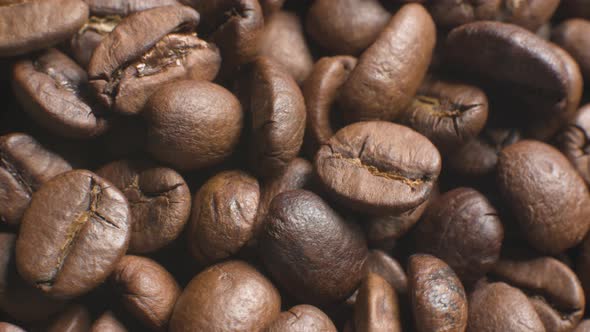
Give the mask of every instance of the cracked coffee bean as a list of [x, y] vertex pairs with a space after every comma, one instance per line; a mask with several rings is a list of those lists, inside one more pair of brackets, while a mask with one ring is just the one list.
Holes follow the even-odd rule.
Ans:
[[60, 299], [72, 298], [88, 292], [104, 281], [112, 271], [127, 249], [130, 237], [131, 219], [128, 203], [123, 194], [110, 183], [91, 172], [83, 170], [74, 170], [60, 175], [45, 183], [33, 196], [30, 206], [23, 217], [16, 247], [16, 260], [19, 273], [29, 283], [42, 291], [49, 296]]
[[90, 62], [93, 53], [97, 46], [99, 45], [106, 35], [113, 31], [116, 26], [121, 22], [122, 18], [119, 16], [107, 16], [103, 17], [91, 16], [88, 20], [72, 38], [70, 41], [70, 50], [72, 56], [81, 67], [87, 68]]

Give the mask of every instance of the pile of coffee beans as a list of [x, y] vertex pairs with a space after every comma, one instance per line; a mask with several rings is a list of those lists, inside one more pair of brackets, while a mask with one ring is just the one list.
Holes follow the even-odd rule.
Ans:
[[0, 332], [234, 331], [255, 332], [590, 332], [590, 313], [585, 298], [590, 295], [590, 95], [590, 63], [590, 0], [0, 0]]

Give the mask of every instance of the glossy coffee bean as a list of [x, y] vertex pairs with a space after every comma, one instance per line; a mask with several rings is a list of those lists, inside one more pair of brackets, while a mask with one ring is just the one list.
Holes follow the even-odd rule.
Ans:
[[405, 294], [407, 291], [408, 280], [405, 272], [402, 266], [394, 259], [381, 250], [371, 250], [364, 265], [363, 269], [365, 277], [371, 274], [377, 274], [390, 284], [394, 291], [398, 294]]
[[31, 203], [22, 220], [16, 248], [16, 260], [19, 273], [28, 282], [52, 297], [66, 299], [81, 295], [96, 287], [106, 279], [127, 249], [130, 236], [131, 218], [128, 204], [123, 194], [109, 182], [86, 170], [74, 170], [60, 175], [45, 183], [33, 196]]
[[245, 172], [239, 171], [225, 171], [218, 174], [206, 182], [198, 191], [194, 199], [192, 213], [187, 232], [188, 246], [190, 251], [197, 261], [203, 265], [207, 266], [233, 256], [253, 238], [256, 224], [255, 224], [260, 197], [260, 188], [257, 180]]
[[106, 331], [111, 332], [127, 332], [128, 330], [114, 313], [110, 311], [106, 311], [108, 312], [103, 313], [100, 317], [95, 320], [89, 331], [92, 332], [102, 332]]
[[343, 54], [356, 55], [362, 52], [374, 42], [387, 24], [391, 16], [389, 12], [376, 0], [348, 0], [342, 1], [321, 0], [313, 2], [307, 13], [306, 20], [306, 29], [312, 38], [321, 46], [332, 53], [337, 54]]
[[97, 46], [99, 45], [106, 35], [113, 31], [116, 26], [121, 22], [122, 18], [116, 15], [114, 16], [107, 16], [103, 17], [99, 16], [90, 16], [87, 21], [80, 29], [77, 33], [73, 35], [70, 41], [70, 50], [73, 58], [82, 68], [87, 68], [90, 62], [93, 53]]
[[90, 98], [88, 88], [88, 77], [85, 71], [66, 55], [55, 49], [50, 49], [34, 60], [24, 60], [19, 62], [14, 66], [13, 83], [15, 94], [23, 108], [38, 124], [58, 135], [73, 138], [88, 138], [102, 134], [107, 128], [106, 112]]
[[186, 287], [177, 301], [170, 323], [170, 331], [261, 331], [279, 316], [281, 303], [280, 295], [274, 286], [261, 274], [255, 269], [246, 263], [239, 261], [231, 261], [212, 266], [197, 275]]
[[86, 332], [90, 330], [91, 323], [92, 323], [90, 314], [88, 310], [85, 306], [79, 304], [75, 304], [70, 306], [59, 315], [54, 320], [47, 328], [47, 332]]
[[363, 233], [357, 225], [343, 219], [317, 195], [303, 190], [294, 190], [277, 195], [272, 202], [266, 218], [264, 231], [260, 239], [260, 254], [273, 279], [290, 294], [304, 303], [317, 304], [329, 304], [344, 300], [354, 292], [362, 277], [362, 268], [368, 253]]
[[401, 8], [393, 17], [371, 46], [360, 56], [356, 67], [343, 87], [339, 102], [350, 120], [392, 120], [398, 117], [399, 113], [409, 105], [423, 78], [431, 60], [436, 38], [436, 33], [434, 23], [428, 13], [422, 6], [415, 4], [408, 4]]
[[84, 23], [88, 17], [88, 5], [81, 0], [50, 0], [42, 1], [8, 0], [0, 3], [0, 57], [19, 55], [49, 47], [65, 40], [76, 32]]
[[270, 324], [264, 331], [267, 332], [287, 332], [310, 331], [337, 332], [337, 330], [333, 323], [327, 315], [319, 309], [310, 305], [303, 304], [292, 307], [287, 311], [280, 314], [277, 319]]
[[125, 308], [146, 326], [152, 330], [159, 331], [165, 330], [173, 311], [174, 306], [181, 292], [181, 289], [172, 275], [156, 262], [150, 259], [138, 256], [128, 256], [123, 257], [118, 263], [110, 277], [111, 281], [119, 294]]
[[6, 225], [18, 225], [30, 201], [33, 194], [41, 185], [57, 175], [70, 170], [71, 166], [58, 155], [46, 149], [31, 136], [21, 133], [13, 133], [0, 137], [0, 223]]
[[584, 181], [565, 157], [554, 148], [541, 142], [526, 140], [507, 147], [500, 154], [498, 162], [497, 179], [498, 186], [506, 204], [512, 211], [520, 228], [531, 246], [542, 252], [549, 253], [558, 253], [579, 244], [590, 227], [590, 195]]
[[191, 207], [191, 197], [189, 189], [182, 176], [172, 169], [156, 165], [147, 161], [133, 160], [122, 160], [112, 162], [100, 168], [96, 173], [116, 186], [124, 194], [128, 201], [133, 222], [131, 230], [131, 236], [128, 251], [132, 253], [143, 253], [154, 252], [175, 240], [182, 231], [189, 218]]
[[475, 281], [486, 274], [499, 259], [504, 233], [503, 226], [498, 216], [498, 212], [482, 194], [472, 188], [458, 188], [445, 193], [436, 199], [427, 209], [422, 219], [417, 225], [414, 231], [414, 239], [417, 251], [433, 255], [445, 261], [463, 281]]
[[590, 48], [590, 21], [582, 19], [570, 19], [562, 23], [555, 28], [552, 33], [552, 41], [553, 41], [565, 49], [578, 63], [583, 74], [586, 79], [590, 78], [590, 51], [587, 50]]
[[402, 331], [400, 319], [399, 306], [396, 293], [387, 281], [377, 274], [369, 273], [365, 278], [361, 284], [354, 308], [354, 321], [355, 331], [365, 331], [369, 332], [376, 331], [386, 331], [397, 332]]
[[557, 146], [560, 150], [569, 160], [588, 185], [590, 185], [590, 147], [587, 143], [590, 139], [590, 105], [586, 105], [580, 109], [577, 114], [570, 122], [556, 137]]
[[173, 5], [178, 5], [179, 3], [175, 0], [83, 0], [88, 4], [91, 14], [99, 16], [104, 16], [115, 15], [124, 17], [134, 13], [158, 7]]
[[491, 273], [494, 278], [525, 291], [547, 331], [570, 331], [576, 326], [583, 316], [585, 305], [584, 291], [580, 282], [574, 272], [566, 265], [551, 257], [542, 257], [531, 259], [522, 260], [510, 259], [501, 259], [495, 266]]
[[386, 122], [373, 121], [375, 122], [361, 122], [350, 125], [340, 130], [318, 151], [315, 161], [315, 168], [321, 181], [331, 194], [350, 208], [371, 214], [399, 213], [413, 209], [427, 200], [438, 177], [441, 167], [440, 154], [431, 142], [420, 134], [404, 126]]
[[228, 158], [232, 153], [238, 142], [243, 125], [243, 115], [240, 103], [230, 92], [218, 85], [204, 81], [177, 81], [159, 87], [158, 91], [152, 95], [146, 106], [144, 114], [147, 126], [147, 136], [146, 149], [155, 158], [180, 170], [194, 170], [214, 165]]
[[417, 254], [410, 257], [408, 264], [409, 294], [417, 331], [464, 331], [467, 324], [468, 311], [467, 306], [467, 300], [463, 286], [451, 268], [442, 261], [430, 255]]

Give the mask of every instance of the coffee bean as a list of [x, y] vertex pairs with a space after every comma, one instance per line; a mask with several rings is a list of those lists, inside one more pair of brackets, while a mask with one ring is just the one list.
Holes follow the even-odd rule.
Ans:
[[271, 283], [255, 269], [246, 263], [239, 261], [230, 261], [212, 266], [200, 273], [189, 283], [180, 296], [176, 304], [170, 323], [170, 331], [258, 331], [267, 326], [278, 317], [280, 313], [281, 299], [279, 293]]
[[70, 41], [70, 49], [73, 57], [80, 66], [87, 68], [90, 62], [93, 53], [97, 46], [99, 45], [106, 35], [113, 31], [115, 27], [121, 22], [121, 16], [107, 16], [105, 17], [91, 16], [88, 20], [72, 38]]
[[112, 332], [127, 332], [128, 330], [118, 319], [113, 312], [107, 311], [100, 316], [93, 324], [89, 332], [101, 332], [105, 331]]
[[500, 153], [498, 162], [497, 177], [498, 186], [506, 204], [512, 211], [521, 230], [531, 246], [545, 253], [558, 253], [579, 244], [590, 227], [590, 195], [584, 181], [565, 157], [554, 148], [541, 142], [526, 140], [507, 147]]
[[143, 253], [154, 252], [175, 240], [180, 234], [189, 218], [191, 207], [191, 197], [189, 189], [182, 176], [172, 169], [155, 165], [147, 161], [135, 160], [121, 160], [112, 162], [99, 169], [96, 173], [116, 186], [125, 196], [129, 203], [132, 221], [131, 234], [129, 246], [129, 253]]
[[586, 332], [590, 331], [590, 320], [588, 319], [584, 320], [572, 331], [575, 332]]
[[260, 252], [266, 267], [279, 286], [285, 288], [288, 293], [304, 303], [317, 304], [327, 304], [339, 302], [351, 295], [358, 285], [362, 277], [362, 268], [368, 253], [362, 232], [358, 226], [343, 219], [317, 195], [303, 190], [293, 190], [277, 195], [272, 202], [267, 215], [265, 229], [260, 238]]
[[134, 13], [139, 12], [158, 7], [173, 5], [180, 5], [176, 0], [116, 0], [83, 0], [88, 4], [90, 11], [93, 15], [102, 16], [116, 15], [124, 17]]
[[269, 17], [273, 14], [280, 10], [283, 6], [286, 0], [259, 0], [260, 5], [262, 8], [264, 15], [265, 19]]
[[102, 283], [114, 269], [117, 262], [127, 250], [130, 234], [131, 219], [128, 204], [123, 194], [110, 183], [91, 172], [83, 170], [74, 170], [60, 175], [47, 182], [34, 194], [29, 207], [23, 217], [16, 247], [16, 260], [19, 273], [29, 283], [52, 297], [66, 299], [82, 295]]
[[32, 195], [41, 185], [57, 175], [70, 170], [71, 166], [58, 155], [46, 149], [31, 136], [20, 133], [13, 133], [0, 137], [0, 218], [1, 224], [18, 225], [24, 213], [30, 202]]
[[311, 305], [302, 304], [293, 307], [287, 311], [280, 314], [277, 319], [270, 324], [263, 332], [287, 332], [310, 331], [336, 332], [337, 330], [333, 323], [327, 315], [319, 309]]
[[396, 294], [389, 283], [378, 274], [369, 273], [365, 278], [361, 284], [354, 309], [354, 319], [355, 331], [365, 331], [369, 332], [376, 331], [388, 331], [397, 332], [402, 331], [400, 320], [399, 306]]
[[404, 270], [398, 262], [381, 250], [371, 250], [368, 255], [363, 268], [363, 274], [367, 276], [372, 273], [378, 275], [388, 282], [397, 294], [406, 294], [408, 281]]
[[243, 115], [240, 103], [230, 92], [218, 85], [204, 81], [177, 81], [159, 87], [158, 91], [148, 101], [144, 114], [147, 124], [147, 138], [146, 149], [153, 157], [180, 170], [194, 170], [214, 165], [221, 162], [230, 156], [237, 144], [243, 125]]
[[590, 103], [581, 108], [575, 117], [558, 135], [556, 139], [558, 148], [570, 161], [578, 172], [583, 178], [588, 185], [590, 185], [590, 147], [587, 143], [590, 139]]
[[24, 332], [26, 331], [18, 326], [5, 322], [0, 322], [0, 332]]
[[370, 120], [375, 119], [392, 120], [398, 117], [399, 113], [409, 105], [423, 78], [431, 60], [436, 38], [436, 33], [434, 23], [428, 13], [422, 6], [415, 4], [407, 4], [395, 14], [376, 40], [360, 57], [356, 67], [343, 87], [339, 102], [350, 120]]
[[590, 241], [587, 236], [580, 247], [579, 254], [576, 261], [576, 272], [581, 282], [587, 299], [590, 299]]
[[570, 19], [557, 26], [553, 31], [552, 36], [552, 40], [569, 52], [579, 65], [583, 75], [586, 79], [590, 79], [590, 53], [588, 50], [590, 46], [590, 21], [582, 19]]
[[47, 328], [47, 332], [84, 332], [89, 331], [92, 323], [91, 319], [90, 314], [85, 306], [77, 304], [70, 306], [66, 309], [57, 317], [54, 320]]
[[340, 130], [318, 151], [315, 161], [315, 168], [321, 181], [335, 198], [343, 202], [350, 208], [372, 214], [400, 213], [415, 208], [428, 199], [441, 168], [440, 155], [435, 147], [425, 137], [406, 127], [386, 122], [360, 122], [348, 126]]
[[464, 331], [467, 324], [467, 300], [463, 286], [451, 268], [442, 261], [432, 256], [418, 254], [410, 257], [408, 265], [409, 293], [417, 331]]

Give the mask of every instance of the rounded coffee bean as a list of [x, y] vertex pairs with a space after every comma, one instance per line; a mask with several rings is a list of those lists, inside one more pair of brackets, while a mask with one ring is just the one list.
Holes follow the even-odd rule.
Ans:
[[558, 135], [556, 139], [558, 148], [570, 161], [589, 186], [590, 184], [590, 147], [587, 143], [590, 139], [590, 103], [581, 108], [575, 117]]
[[94, 322], [89, 331], [92, 332], [106, 332], [104, 331], [113, 332], [127, 332], [128, 330], [120, 321], [112, 311], [108, 311], [104, 313]]
[[294, 190], [277, 195], [272, 202], [266, 218], [264, 231], [260, 239], [260, 254], [272, 277], [291, 295], [305, 303], [322, 305], [343, 301], [354, 292], [362, 277], [362, 268], [368, 253], [363, 233], [358, 226], [343, 219], [318, 196], [310, 192], [302, 190]]
[[500, 282], [494, 283], [484, 283], [479, 285], [469, 297], [469, 319], [467, 329], [468, 332], [492, 332], [519, 331], [542, 332], [546, 331], [539, 317], [530, 301], [523, 292], [504, 283]]
[[177, 301], [170, 323], [170, 331], [259, 331], [267, 326], [280, 315], [281, 299], [279, 293], [269, 280], [248, 264], [240, 261], [231, 261], [212, 266], [197, 275], [186, 287]]
[[96, 173], [116, 186], [126, 197], [129, 203], [131, 215], [133, 221], [129, 246], [129, 253], [144, 253], [153, 252], [172, 242], [179, 236], [188, 220], [191, 209], [191, 195], [188, 187], [181, 175], [172, 169], [155, 165], [149, 162], [137, 160], [121, 160], [112, 162], [99, 169]]
[[451, 268], [442, 261], [432, 256], [418, 254], [410, 257], [408, 265], [409, 293], [417, 332], [434, 331], [464, 331], [467, 324], [468, 313], [466, 296], [463, 286]]
[[529, 140], [525, 140], [504, 148], [499, 156], [497, 175], [498, 186], [506, 204], [512, 211], [520, 228], [531, 246], [542, 252], [553, 254], [559, 253], [580, 243], [590, 227], [590, 195], [584, 181], [565, 157], [555, 148], [540, 142]]
[[109, 16], [103, 17], [91, 16], [88, 20], [70, 40], [70, 46], [71, 54], [78, 64], [84, 68], [87, 68], [90, 62], [93, 53], [97, 46], [99, 45], [106, 35], [113, 31], [116, 26], [121, 22], [122, 18], [119, 16]]
[[405, 294], [407, 291], [408, 280], [404, 270], [398, 262], [381, 250], [371, 250], [363, 267], [364, 275], [367, 276], [372, 273], [378, 275], [388, 282], [396, 293], [401, 294]]
[[204, 81], [178, 81], [159, 87], [158, 91], [152, 95], [147, 104], [144, 113], [148, 128], [146, 148], [151, 155], [162, 162], [170, 164], [179, 170], [194, 170], [214, 165], [223, 161], [231, 155], [238, 142], [243, 125], [243, 115], [241, 105], [235, 96], [221, 86]]
[[91, 14], [101, 16], [119, 16], [124, 17], [134, 13], [158, 7], [173, 5], [180, 5], [176, 0], [139, 0], [141, 1], [133, 0], [83, 0], [88, 4]]
[[552, 35], [552, 40], [570, 53], [580, 66], [582, 72], [586, 79], [590, 79], [590, 51], [588, 50], [590, 47], [590, 21], [582, 19], [571, 19], [563, 22], [554, 29]]
[[337, 332], [337, 330], [333, 323], [327, 315], [319, 309], [310, 305], [303, 304], [292, 307], [286, 312], [281, 313], [276, 320], [269, 325], [263, 332], [288, 332], [311, 331], [333, 332]]
[[76, 32], [84, 23], [88, 17], [88, 6], [83, 0], [46, 0], [42, 1], [8, 0], [0, 3], [0, 57], [19, 55], [49, 47], [63, 41]]
[[55, 320], [48, 326], [47, 331], [50, 332], [86, 332], [90, 330], [91, 323], [92, 323], [90, 314], [85, 306], [79, 304], [75, 304], [67, 308], [67, 309], [57, 316]]
[[33, 194], [41, 185], [57, 175], [70, 170], [71, 166], [58, 155], [46, 149], [31, 136], [21, 133], [14, 133], [0, 136], [0, 224], [18, 225], [31, 199]]
[[180, 288], [173, 276], [161, 266], [153, 260], [147, 258], [136, 256], [124, 256], [117, 265], [110, 278], [115, 287], [122, 299], [123, 304], [127, 310], [143, 323], [144, 325], [152, 330], [160, 331], [165, 330], [173, 311], [174, 306], [181, 292]]
[[419, 87], [431, 60], [436, 38], [436, 33], [434, 23], [428, 12], [419, 4], [409, 4], [402, 7], [393, 17], [375, 41], [360, 57], [356, 67], [343, 87], [339, 102], [350, 120], [370, 120], [374, 119], [393, 120], [409, 105]]
[[382, 6], [378, 0], [348, 0], [340, 1], [324, 0], [314, 1], [307, 14], [306, 19], [306, 30], [314, 40], [324, 48], [335, 54], [346, 54], [355, 55], [363, 51], [373, 43], [387, 24], [391, 16], [387, 10]]
[[472, 188], [457, 188], [446, 193], [437, 198], [427, 209], [422, 219], [417, 225], [414, 231], [414, 240], [418, 251], [433, 255], [445, 261], [464, 282], [475, 281], [486, 274], [499, 259], [504, 233], [503, 226], [498, 216], [498, 212], [482, 194]]
[[130, 236], [131, 217], [127, 201], [122, 193], [110, 183], [91, 172], [84, 170], [74, 170], [60, 175], [47, 182], [34, 194], [29, 207], [23, 217], [16, 247], [16, 260], [19, 273], [28, 282], [52, 297], [66, 299], [82, 295], [102, 283], [114, 269], [117, 262], [126, 252]]
[[398, 332], [402, 331], [400, 319], [399, 306], [396, 294], [391, 286], [387, 281], [377, 274], [369, 273], [365, 278], [361, 284], [354, 308], [354, 319], [355, 331], [364, 331], [368, 332], [377, 331], [385, 331]]
[[25, 330], [18, 326], [5, 322], [0, 322], [0, 332], [26, 332]]
[[315, 161], [315, 168], [321, 181], [333, 196], [350, 208], [372, 214], [389, 214], [405, 212], [418, 206], [428, 199], [441, 169], [441, 158], [439, 152], [430, 141], [420, 134], [406, 127], [392, 123], [375, 121], [376, 122], [361, 122], [350, 125], [340, 130], [318, 151]]
[[239, 171], [225, 171], [218, 174], [205, 183], [199, 190], [194, 199], [191, 219], [188, 226], [187, 235], [189, 249], [198, 262], [205, 266], [207, 266], [232, 256], [251, 240], [254, 235], [256, 218], [260, 195], [259, 185], [257, 180], [246, 173]]

